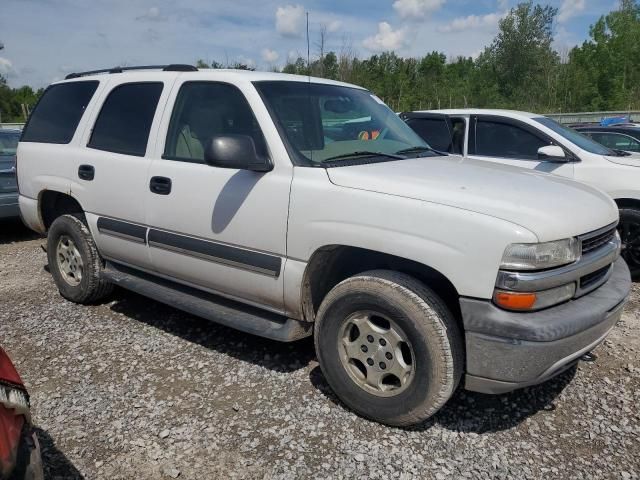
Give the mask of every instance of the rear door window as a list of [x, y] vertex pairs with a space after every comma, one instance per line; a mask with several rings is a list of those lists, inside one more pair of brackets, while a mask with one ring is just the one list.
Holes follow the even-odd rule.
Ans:
[[163, 82], [124, 83], [114, 88], [109, 94], [98, 116], [89, 142], [88, 147], [111, 152], [139, 156], [145, 156], [150, 131], [163, 86]]
[[21, 141], [26, 142], [65, 144], [70, 142], [90, 100], [98, 87], [99, 81], [79, 81], [54, 85], [50, 86], [44, 93], [31, 115], [22, 133]]
[[469, 153], [478, 155], [502, 158], [527, 159], [538, 159], [538, 148], [549, 145], [550, 143], [521, 127], [508, 123], [480, 119], [476, 122], [475, 137], [475, 151]]

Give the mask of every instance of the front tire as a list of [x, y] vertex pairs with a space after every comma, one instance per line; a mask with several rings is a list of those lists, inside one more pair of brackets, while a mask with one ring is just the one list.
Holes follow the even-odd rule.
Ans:
[[632, 208], [622, 208], [619, 210], [620, 216], [620, 220], [618, 228], [622, 243], [622, 250], [621, 254], [628, 266], [633, 280], [636, 281], [640, 280], [640, 210]]
[[84, 304], [94, 302], [109, 295], [114, 286], [102, 279], [101, 274], [103, 264], [90, 231], [80, 219], [72, 215], [62, 215], [55, 220], [49, 229], [47, 243], [47, 253], [50, 271], [57, 286], [62, 296], [72, 302]]
[[321, 304], [315, 326], [315, 347], [321, 368], [331, 388], [346, 405], [364, 417], [393, 426], [406, 426], [422, 422], [437, 412], [449, 399], [459, 384], [463, 367], [463, 344], [458, 326], [453, 316], [442, 300], [428, 287], [408, 275], [391, 271], [378, 270], [363, 273], [345, 280], [332, 289]]

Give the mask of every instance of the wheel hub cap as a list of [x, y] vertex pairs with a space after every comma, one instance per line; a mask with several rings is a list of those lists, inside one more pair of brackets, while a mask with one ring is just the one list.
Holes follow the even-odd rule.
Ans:
[[75, 244], [71, 238], [63, 234], [58, 241], [56, 251], [57, 265], [63, 279], [70, 285], [75, 286], [79, 285], [82, 280], [84, 266], [81, 255]]
[[346, 319], [342, 328], [338, 346], [342, 365], [357, 385], [368, 392], [378, 396], [394, 396], [405, 390], [413, 379], [415, 367], [413, 363], [414, 356], [412, 347], [402, 329], [387, 317], [376, 312], [360, 311], [351, 315]]

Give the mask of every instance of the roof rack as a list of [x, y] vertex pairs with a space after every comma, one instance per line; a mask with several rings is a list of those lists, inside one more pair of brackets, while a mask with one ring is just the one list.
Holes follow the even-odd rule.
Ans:
[[125, 71], [138, 70], [157, 70], [179, 72], [189, 72], [198, 71], [198, 69], [194, 66], [186, 64], [170, 64], [168, 65], [148, 65], [140, 66], [118, 67], [73, 73], [68, 74], [64, 79], [71, 79], [101, 73], [121, 73]]

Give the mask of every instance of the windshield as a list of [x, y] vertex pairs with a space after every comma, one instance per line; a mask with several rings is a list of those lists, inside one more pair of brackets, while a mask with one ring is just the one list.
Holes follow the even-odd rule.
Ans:
[[423, 140], [377, 97], [365, 90], [332, 85], [285, 81], [266, 81], [254, 83], [284, 136], [296, 164], [311, 166], [327, 165], [332, 162], [343, 162], [359, 158], [386, 160], [428, 155], [432, 155], [430, 147]]
[[533, 120], [547, 127], [587, 152], [595, 154], [611, 156], [618, 156], [615, 152], [608, 148], [596, 142], [590, 138], [570, 128], [566, 127], [551, 119], [546, 117], [538, 117]]
[[13, 156], [16, 154], [18, 143], [20, 137], [20, 133], [8, 132], [0, 132], [0, 156]]

